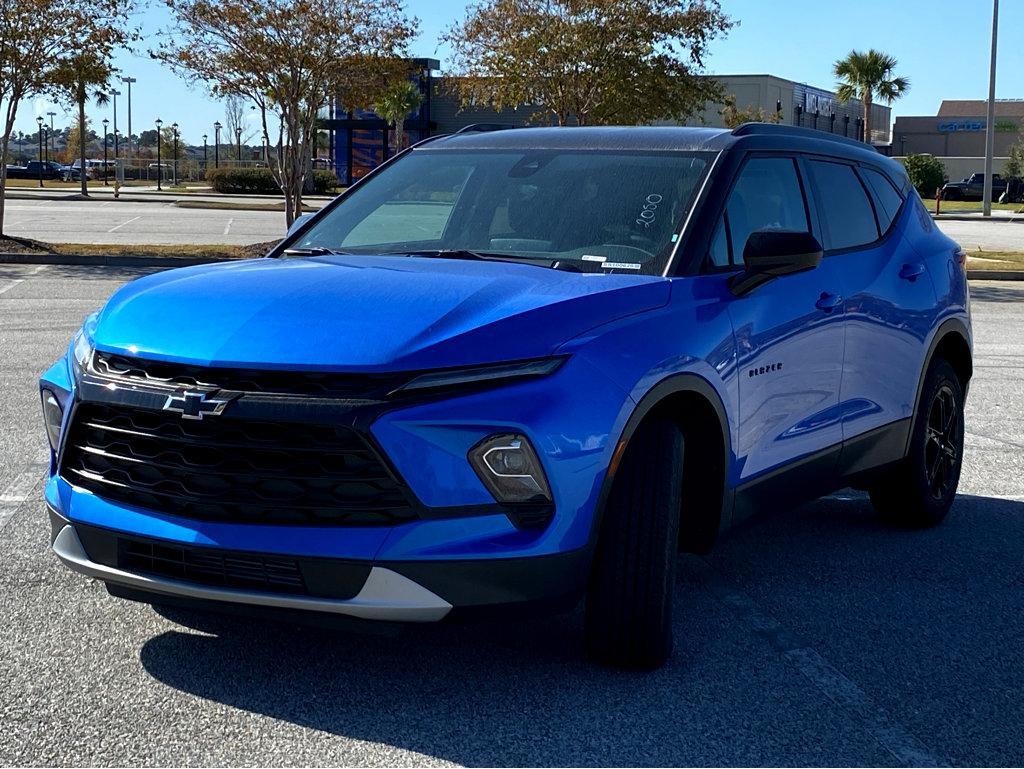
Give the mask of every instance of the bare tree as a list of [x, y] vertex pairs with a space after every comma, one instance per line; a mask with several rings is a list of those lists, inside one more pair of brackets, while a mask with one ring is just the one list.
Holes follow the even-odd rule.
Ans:
[[[247, 127], [247, 113], [251, 111], [242, 97], [230, 93], [225, 99], [225, 126], [229, 140], [237, 145], [238, 141], [237, 137], [241, 136], [241, 143], [247, 145], [257, 133]], [[236, 160], [242, 160], [239, 156]]]
[[301, 212], [303, 186], [312, 163], [318, 114], [333, 95], [346, 106], [372, 103], [378, 90], [384, 87], [415, 31], [418, 22], [405, 16], [401, 0], [165, 0], [176, 21], [174, 32], [152, 55], [193, 81], [205, 81], [215, 96], [240, 95], [256, 105], [270, 150], [271, 169], [284, 196], [286, 221], [289, 226]]

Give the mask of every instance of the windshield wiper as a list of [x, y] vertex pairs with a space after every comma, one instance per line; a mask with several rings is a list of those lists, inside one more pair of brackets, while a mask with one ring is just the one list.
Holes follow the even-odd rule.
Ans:
[[500, 253], [482, 252], [466, 249], [438, 249], [434, 250], [421, 250], [402, 252], [410, 256], [420, 256], [430, 258], [444, 258], [483, 261], [497, 261], [530, 265], [538, 267], [577, 272], [581, 270], [564, 261], [532, 258]]
[[314, 247], [288, 248], [283, 251], [283, 254], [289, 256], [315, 256], [338, 255], [352, 255], [351, 252], [333, 249], [325, 247], [316, 246]]

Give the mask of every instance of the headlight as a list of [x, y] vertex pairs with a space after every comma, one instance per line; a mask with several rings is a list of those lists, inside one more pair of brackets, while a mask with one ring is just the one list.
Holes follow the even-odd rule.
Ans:
[[469, 460], [482, 481], [498, 502], [511, 504], [534, 502], [551, 502], [550, 488], [537, 455], [526, 437], [519, 434], [498, 434], [489, 437], [470, 450]]
[[76, 379], [82, 372], [87, 369], [93, 352], [93, 346], [89, 337], [86, 333], [84, 327], [77, 332], [72, 342], [71, 349], [74, 372]]
[[43, 419], [49, 443], [53, 451], [57, 453], [60, 442], [60, 436], [63, 418], [63, 412], [60, 404], [55, 394], [48, 389], [41, 390]]
[[388, 394], [399, 395], [404, 393], [499, 384], [507, 381], [543, 377], [555, 372], [566, 361], [564, 356], [553, 357], [474, 367], [435, 371], [420, 374]]

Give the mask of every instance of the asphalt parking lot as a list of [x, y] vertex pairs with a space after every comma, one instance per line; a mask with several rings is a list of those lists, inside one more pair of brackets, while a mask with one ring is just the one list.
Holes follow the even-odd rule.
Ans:
[[725, 538], [710, 558], [682, 557], [675, 611], [677, 651], [667, 668], [648, 674], [625, 674], [592, 667], [580, 657], [580, 615], [525, 622], [333, 631], [232, 619], [200, 619], [109, 598], [101, 586], [62, 568], [48, 551], [46, 514], [39, 496], [45, 443], [38, 413], [36, 378], [62, 351], [83, 317], [135, 272], [113, 269], [0, 265], [0, 528], [0, 726], [0, 764], [194, 765], [198, 764], [739, 765], [1020, 765], [1024, 757], [1024, 385], [1024, 284], [972, 283], [976, 344], [975, 375], [968, 401], [968, 445], [960, 495], [946, 524], [928, 532], [893, 531], [879, 524], [862, 494], [850, 492], [749, 522]]

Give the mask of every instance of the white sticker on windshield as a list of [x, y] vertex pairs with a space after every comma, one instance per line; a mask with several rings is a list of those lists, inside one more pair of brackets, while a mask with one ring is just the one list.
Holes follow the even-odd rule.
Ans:
[[582, 254], [581, 259], [585, 261], [600, 262], [605, 262], [608, 257], [598, 255]]
[[606, 269], [617, 269], [640, 270], [642, 265], [638, 263], [629, 263], [609, 262], [605, 261], [602, 266]]

